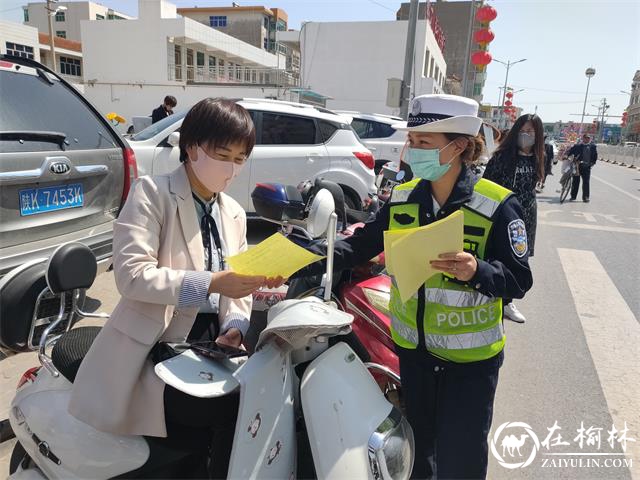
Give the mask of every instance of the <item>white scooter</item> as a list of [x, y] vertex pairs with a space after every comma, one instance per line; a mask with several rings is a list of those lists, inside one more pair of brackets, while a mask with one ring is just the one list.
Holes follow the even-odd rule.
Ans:
[[[268, 326], [260, 335], [255, 354], [250, 357], [210, 359], [191, 349], [155, 365], [156, 374], [171, 386], [193, 396], [207, 398], [236, 394], [240, 399], [228, 475], [231, 479], [262, 478], [292, 479], [312, 475], [322, 479], [408, 479], [412, 469], [414, 456], [413, 434], [407, 421], [380, 391], [368, 368], [386, 371], [385, 367], [374, 365], [365, 366], [344, 342], [329, 346], [328, 338], [349, 332], [352, 316], [337, 309], [330, 301], [331, 288], [326, 288], [326, 299], [310, 298], [283, 301], [268, 312]], [[10, 422], [18, 440], [10, 464], [10, 479], [135, 478], [149, 476], [148, 465], [176, 462], [180, 455], [158, 448], [152, 439], [138, 436], [121, 436], [100, 432], [69, 415], [67, 410], [73, 379], [83, 357], [98, 331], [98, 327], [79, 327], [57, 336], [50, 336], [64, 319], [63, 313], [48, 327], [40, 341], [39, 359], [42, 366], [28, 370], [20, 381], [10, 412]], [[80, 244], [68, 244], [57, 250], [50, 259], [47, 271], [47, 282], [52, 292], [75, 296], [77, 289], [88, 288], [95, 278], [95, 259], [89, 249]], [[324, 285], [331, 285], [336, 219], [332, 197], [327, 190], [318, 193], [310, 209], [307, 221], [297, 221], [295, 226], [315, 238], [326, 236], [329, 247]], [[300, 470], [304, 464], [311, 464], [311, 472]], [[51, 357], [46, 353], [52, 344]]]

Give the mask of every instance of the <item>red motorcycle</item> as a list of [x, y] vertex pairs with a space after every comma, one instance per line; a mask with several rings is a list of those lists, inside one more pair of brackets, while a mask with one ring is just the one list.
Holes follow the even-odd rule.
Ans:
[[[351, 333], [338, 339], [347, 342], [364, 363], [374, 363], [384, 366], [384, 370], [373, 372], [381, 387], [391, 397], [400, 385], [399, 364], [390, 333], [390, 321], [389, 304], [391, 280], [384, 270], [384, 253], [366, 264], [351, 270], [343, 271], [335, 275], [332, 289], [333, 299], [340, 308], [354, 316]], [[333, 195], [340, 224], [338, 236], [344, 238], [353, 234], [373, 212], [355, 212], [345, 207], [343, 190], [335, 183], [317, 179], [313, 184], [305, 183], [296, 188], [273, 184], [258, 184], [251, 195], [258, 214], [265, 219], [280, 222], [284, 219], [294, 224], [305, 217], [307, 205], [311, 203], [315, 194], [322, 188], [329, 190]], [[289, 283], [287, 291], [261, 292], [263, 302], [276, 303], [285, 298], [296, 298], [313, 295], [322, 296], [321, 277], [303, 277], [292, 279]], [[285, 231], [289, 239], [305, 247], [310, 246], [314, 241], [299, 235], [289, 229]]]

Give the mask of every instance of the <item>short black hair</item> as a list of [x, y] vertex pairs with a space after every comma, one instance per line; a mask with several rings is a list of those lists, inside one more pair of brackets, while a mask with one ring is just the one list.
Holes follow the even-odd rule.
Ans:
[[171, 106], [172, 108], [176, 106], [177, 105], [177, 101], [175, 97], [170, 95], [169, 95], [164, 98], [164, 104], [167, 105]]
[[251, 116], [247, 110], [232, 100], [220, 98], [205, 98], [193, 106], [185, 117], [181, 126], [179, 143], [180, 153], [180, 161], [184, 163], [187, 159], [187, 148], [196, 145], [200, 146], [204, 145], [212, 148], [223, 147], [232, 143], [244, 143], [246, 147], [246, 155], [249, 156], [256, 142], [256, 132]]

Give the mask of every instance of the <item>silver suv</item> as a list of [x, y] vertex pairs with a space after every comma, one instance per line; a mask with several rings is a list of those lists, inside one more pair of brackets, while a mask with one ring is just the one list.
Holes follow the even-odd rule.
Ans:
[[[28, 290], [39, 297], [38, 306], [32, 314], [44, 319], [57, 315], [59, 302], [53, 296], [41, 295], [46, 285], [43, 278], [44, 262], [57, 247], [64, 243], [78, 241], [90, 247], [99, 262], [100, 271], [105, 271], [111, 262], [113, 225], [137, 172], [134, 153], [95, 108], [88, 103], [78, 91], [42, 64], [25, 58], [0, 55], [0, 175], [0, 317], [0, 332], [6, 333], [6, 329], [18, 324], [18, 318], [36, 303], [36, 298], [24, 298]], [[18, 307], [11, 307], [17, 301]]]

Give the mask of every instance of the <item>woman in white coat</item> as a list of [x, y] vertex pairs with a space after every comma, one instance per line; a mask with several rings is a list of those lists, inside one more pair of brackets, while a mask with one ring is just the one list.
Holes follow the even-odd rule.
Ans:
[[181, 127], [180, 148], [182, 165], [170, 174], [140, 178], [133, 187], [114, 227], [113, 263], [116, 284], [122, 297], [82, 363], [75, 380], [69, 410], [72, 415], [99, 430], [119, 434], [172, 437], [172, 425], [195, 427], [218, 426], [227, 417], [218, 406], [212, 408], [211, 400], [190, 397], [164, 384], [154, 373], [151, 353], [158, 342], [181, 342], [188, 336], [200, 337], [208, 333], [220, 344], [239, 346], [248, 328], [251, 306], [251, 293], [262, 286], [277, 286], [283, 279], [268, 279], [258, 276], [243, 276], [225, 269], [224, 259], [247, 249], [245, 212], [237, 202], [223, 192], [244, 165], [255, 143], [255, 128], [248, 112], [233, 101], [208, 98], [195, 105], [186, 116]]

